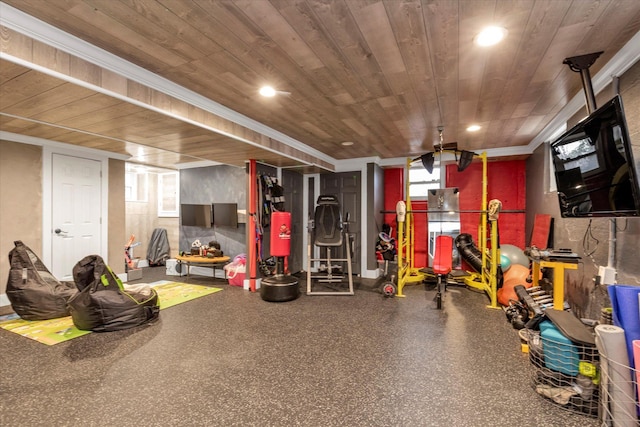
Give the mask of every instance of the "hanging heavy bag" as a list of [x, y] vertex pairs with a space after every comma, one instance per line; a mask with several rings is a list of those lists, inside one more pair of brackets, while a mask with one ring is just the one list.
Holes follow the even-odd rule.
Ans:
[[91, 255], [84, 258], [74, 266], [73, 273], [74, 280], [78, 289], [78, 293], [68, 301], [74, 325], [79, 329], [97, 332], [105, 332], [126, 329], [144, 324], [153, 320], [159, 316], [159, 307], [158, 296], [155, 290], [150, 287], [135, 290], [126, 288], [122, 282], [99, 255]]
[[13, 310], [24, 320], [44, 320], [69, 316], [69, 311], [67, 304], [68, 300], [78, 292], [72, 283], [58, 281], [49, 271], [44, 264], [34, 252], [21, 241], [14, 241], [15, 247], [9, 253], [10, 269], [6, 289], [6, 293]]

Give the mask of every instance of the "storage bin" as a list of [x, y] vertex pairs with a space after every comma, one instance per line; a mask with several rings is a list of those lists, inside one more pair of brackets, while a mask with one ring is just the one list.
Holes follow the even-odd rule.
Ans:
[[166, 267], [166, 275], [171, 276], [185, 276], [187, 272], [186, 273], [187, 268], [186, 265], [180, 265], [180, 271], [177, 270], [177, 265], [178, 263], [176, 259], [167, 259], [165, 263]]
[[243, 287], [245, 278], [245, 272], [237, 272], [235, 273], [231, 272], [227, 272], [228, 279], [229, 285], [234, 286]]
[[600, 376], [598, 371], [599, 361], [597, 348], [593, 346], [578, 344], [572, 342], [564, 336], [552, 322], [547, 320], [540, 323], [540, 331], [526, 330], [528, 338], [529, 352], [529, 358], [532, 368], [532, 384], [535, 391], [544, 398], [568, 411], [590, 416], [597, 417], [600, 398], [599, 388]]
[[545, 366], [549, 369], [573, 376], [579, 374], [579, 353], [577, 347], [557, 329], [553, 323], [545, 320], [540, 325], [543, 355]]
[[232, 262], [224, 266], [229, 285], [234, 286], [244, 287], [244, 283], [246, 270], [246, 254], [240, 254], [233, 258]]

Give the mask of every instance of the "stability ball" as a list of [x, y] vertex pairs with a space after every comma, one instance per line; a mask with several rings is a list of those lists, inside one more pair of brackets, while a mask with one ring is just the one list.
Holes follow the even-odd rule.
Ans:
[[508, 271], [511, 266], [511, 262], [510, 258], [509, 258], [503, 254], [501, 254], [500, 259], [500, 264], [503, 272], [504, 272]]
[[517, 301], [519, 300], [513, 286], [505, 287], [503, 284], [503, 287], [497, 290], [497, 295], [496, 293], [498, 303], [504, 306], [508, 306], [511, 299], [512, 300]]
[[504, 281], [502, 288], [497, 290], [497, 299], [500, 304], [505, 306], [509, 306], [509, 300], [519, 301], [519, 299], [515, 291], [515, 286], [522, 285], [526, 289], [530, 288], [532, 284], [520, 279], [521, 278], [514, 277]]
[[509, 258], [511, 267], [515, 264], [522, 265], [528, 267], [530, 262], [529, 258], [525, 255], [523, 250], [522, 250], [516, 246], [508, 244], [502, 244], [500, 247], [501, 258], [503, 256]]
[[527, 279], [530, 275], [530, 271], [528, 267], [523, 266], [519, 264], [512, 264], [509, 270], [504, 273], [504, 283], [512, 281], [517, 281], [522, 282], [519, 284], [525, 284]]

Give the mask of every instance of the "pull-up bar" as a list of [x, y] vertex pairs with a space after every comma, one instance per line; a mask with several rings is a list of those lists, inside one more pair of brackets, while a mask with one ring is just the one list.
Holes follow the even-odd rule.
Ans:
[[[406, 213], [487, 213], [490, 211], [476, 210], [432, 210], [426, 209], [428, 210], [407, 210]], [[520, 209], [518, 210], [500, 210], [500, 213], [526, 213], [525, 210]], [[379, 213], [388, 214], [395, 214], [396, 212], [395, 210], [391, 211], [392, 210], [384, 210]]]

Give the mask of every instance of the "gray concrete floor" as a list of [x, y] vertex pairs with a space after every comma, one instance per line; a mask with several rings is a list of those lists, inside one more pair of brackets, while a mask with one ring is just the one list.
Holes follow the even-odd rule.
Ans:
[[0, 426], [498, 426], [598, 426], [597, 419], [569, 412], [537, 395], [532, 386], [532, 369], [526, 355], [521, 352], [518, 334], [507, 322], [502, 310], [488, 309], [486, 295], [460, 287], [449, 287], [442, 310], [435, 309], [434, 292], [419, 284], [405, 288], [407, 298], [384, 298], [371, 283], [357, 283], [355, 296], [306, 296], [284, 303], [264, 302], [258, 294], [227, 285], [222, 279], [165, 276], [163, 266], [144, 270], [143, 282], [167, 279], [222, 287], [223, 291], [161, 311], [160, 318], [155, 324], [117, 332], [93, 333], [51, 347], [0, 329]]

